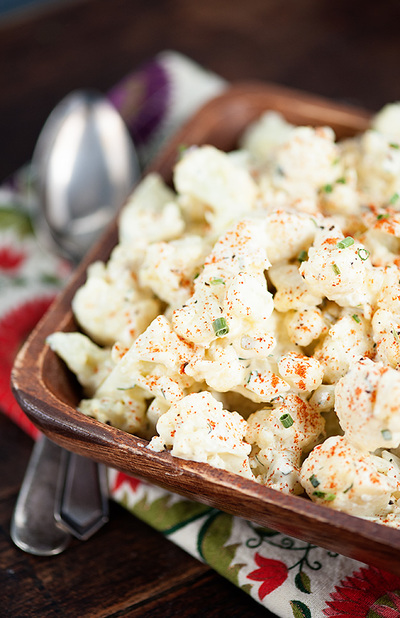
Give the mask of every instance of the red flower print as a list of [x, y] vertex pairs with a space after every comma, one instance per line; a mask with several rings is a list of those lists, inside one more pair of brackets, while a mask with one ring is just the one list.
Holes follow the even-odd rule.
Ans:
[[323, 610], [324, 616], [362, 618], [370, 615], [376, 618], [400, 618], [400, 577], [373, 567], [363, 567], [356, 572], [342, 580], [330, 596], [331, 600], [327, 602], [328, 607]]
[[0, 248], [0, 270], [6, 271], [10, 271], [15, 272], [24, 262], [26, 258], [26, 253], [22, 251], [16, 249], [10, 246], [4, 246]]
[[258, 553], [255, 553], [255, 562], [260, 568], [253, 571], [247, 575], [247, 578], [256, 581], [261, 581], [263, 582], [260, 587], [258, 593], [259, 599], [263, 600], [265, 596], [269, 594], [277, 588], [282, 585], [287, 578], [288, 572], [287, 566], [283, 562], [265, 558]]
[[115, 478], [114, 483], [110, 491], [117, 491], [122, 484], [126, 483], [129, 485], [133, 492], [135, 492], [141, 483], [141, 481], [133, 477], [129, 476], [122, 472], [118, 472]]
[[17, 353], [27, 337], [48, 308], [54, 297], [45, 296], [26, 302], [3, 316], [0, 320], [0, 408], [26, 432], [35, 438], [39, 435], [39, 432], [27, 418], [17, 403], [12, 393], [10, 385], [10, 379], [12, 367]]

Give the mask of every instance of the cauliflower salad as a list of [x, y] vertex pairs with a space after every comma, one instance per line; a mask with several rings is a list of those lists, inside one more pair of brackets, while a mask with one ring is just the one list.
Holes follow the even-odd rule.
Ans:
[[182, 148], [174, 168], [172, 189], [156, 173], [150, 173], [138, 184], [119, 217], [119, 241], [107, 263], [95, 262], [89, 267], [86, 281], [73, 298], [73, 312], [81, 332], [51, 334], [47, 342], [76, 375], [84, 394], [78, 408], [82, 413], [149, 440], [148, 448], [217, 467], [286, 493], [300, 494], [328, 507], [400, 528], [400, 103], [387, 105], [374, 117], [367, 132], [338, 142], [331, 127], [292, 126], [278, 112], [267, 112], [246, 130], [236, 151], [225, 153], [210, 145]]

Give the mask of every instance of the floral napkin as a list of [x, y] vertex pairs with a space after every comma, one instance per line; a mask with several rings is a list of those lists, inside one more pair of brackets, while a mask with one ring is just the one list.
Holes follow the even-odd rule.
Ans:
[[[114, 470], [109, 469], [110, 494], [112, 498], [198, 559], [205, 562], [280, 618], [337, 616], [348, 617], [393, 618], [400, 615], [400, 578], [318, 547], [186, 499]], [[12, 395], [9, 383], [12, 364], [20, 345], [46, 310], [72, 269], [69, 263], [47, 252], [36, 240], [32, 224], [34, 205], [29, 196], [29, 165], [0, 187], [0, 408], [34, 439], [40, 434], [22, 412]], [[142, 167], [146, 166], [167, 138], [207, 100], [224, 89], [227, 85], [221, 78], [205, 70], [187, 58], [174, 52], [166, 51], [125, 79], [109, 92], [109, 98], [124, 118], [137, 147]]]

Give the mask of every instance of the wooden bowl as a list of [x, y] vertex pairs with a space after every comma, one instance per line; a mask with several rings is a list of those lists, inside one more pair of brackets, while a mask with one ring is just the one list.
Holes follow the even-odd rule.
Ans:
[[[396, 530], [318, 505], [302, 497], [283, 494], [236, 475], [202, 464], [175, 458], [167, 452], [156, 453], [148, 449], [146, 441], [83, 415], [74, 408], [80, 398], [76, 382], [63, 363], [46, 345], [46, 338], [51, 332], [77, 330], [71, 311], [71, 300], [76, 290], [84, 282], [87, 265], [97, 259], [106, 260], [117, 241], [117, 226], [115, 221], [102, 238], [90, 252], [29, 338], [17, 357], [12, 375], [12, 386], [18, 402], [32, 422], [53, 441], [66, 448], [125, 472], [139, 477], [177, 493], [281, 532], [359, 560], [400, 574], [400, 532]], [[296, 124], [327, 125], [333, 127], [339, 139], [366, 130], [371, 115], [364, 111], [270, 85], [249, 83], [235, 86], [207, 104], [178, 132], [151, 167], [151, 171], [158, 171], [169, 182], [180, 145], [211, 143], [224, 151], [233, 149], [244, 128], [267, 109], [280, 110], [289, 121]]]

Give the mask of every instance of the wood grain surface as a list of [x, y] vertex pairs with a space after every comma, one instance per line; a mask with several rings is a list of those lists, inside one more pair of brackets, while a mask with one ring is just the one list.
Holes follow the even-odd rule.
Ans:
[[[29, 159], [41, 127], [52, 107], [71, 90], [82, 87], [92, 87], [105, 91], [139, 65], [164, 49], [181, 51], [231, 81], [258, 79], [296, 88], [376, 111], [387, 101], [400, 100], [400, 82], [398, 75], [400, 40], [398, 29], [400, 6], [397, 0], [384, 0], [378, 3], [367, 0], [324, 2], [320, 0], [267, 0], [203, 0], [199, 2], [176, 0], [76, 0], [0, 23], [0, 181]], [[111, 523], [86, 543], [74, 542], [64, 554], [55, 558], [38, 558], [24, 554], [13, 546], [9, 536], [11, 514], [31, 448], [31, 440], [4, 418], [0, 416], [0, 616], [198, 616], [200, 612], [208, 616], [266, 616], [271, 615], [234, 587], [114, 504]]]

